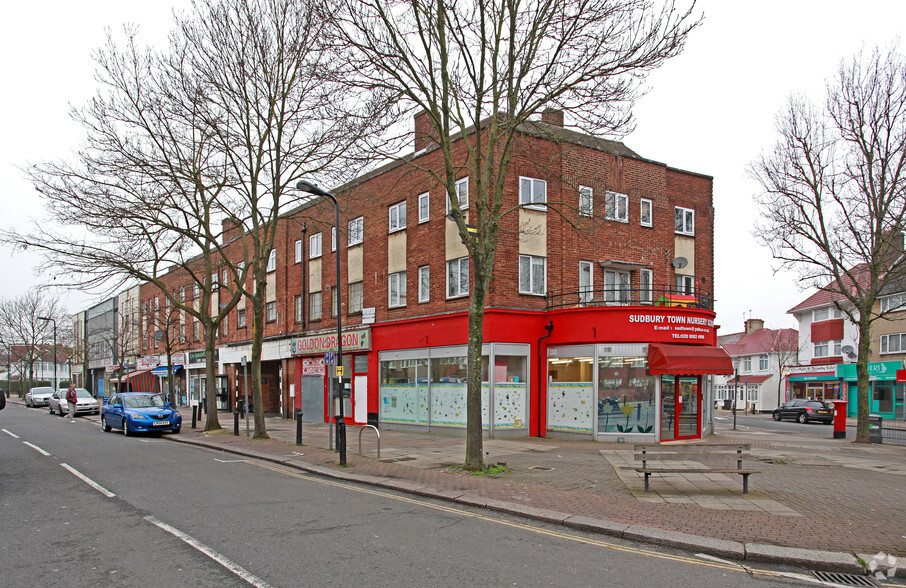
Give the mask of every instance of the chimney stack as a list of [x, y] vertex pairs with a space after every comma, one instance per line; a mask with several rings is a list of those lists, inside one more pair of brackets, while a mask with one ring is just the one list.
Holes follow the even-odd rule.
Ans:
[[756, 331], [764, 328], [764, 321], [761, 319], [749, 319], [745, 321], [745, 330], [746, 336]]
[[564, 113], [562, 110], [549, 108], [542, 111], [542, 122], [553, 126], [564, 127]]

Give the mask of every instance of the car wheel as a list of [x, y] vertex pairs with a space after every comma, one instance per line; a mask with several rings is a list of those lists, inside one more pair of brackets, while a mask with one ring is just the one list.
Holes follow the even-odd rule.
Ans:
[[123, 419], [122, 423], [122, 427], [124, 436], [129, 436], [129, 431], [128, 424], [126, 419]]
[[774, 412], [772, 415], [773, 420], [776, 421], [781, 421], [781, 416], [779, 412]]
[[109, 424], [108, 424], [105, 419], [103, 422], [103, 431], [106, 432], [110, 432], [111, 430], [111, 428]]
[[797, 421], [802, 424], [807, 424], [808, 420], [807, 416], [803, 413], [799, 415]]
[[54, 410], [52, 405], [48, 405], [50, 414], [54, 414]]
[[27, 408], [28, 407], [31, 407], [31, 404], [29, 400], [27, 398], [25, 403]]
[[174, 429], [172, 431], [173, 434], [178, 434], [180, 433], [180, 429], [178, 428]]

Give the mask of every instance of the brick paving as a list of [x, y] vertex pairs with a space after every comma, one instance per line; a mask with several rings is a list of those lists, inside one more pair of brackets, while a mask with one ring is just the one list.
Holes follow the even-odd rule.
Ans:
[[276, 418], [266, 420], [270, 440], [247, 439], [243, 423], [238, 437], [232, 435], [232, 415], [223, 415], [220, 422], [229, 429], [208, 434], [184, 426], [182, 434], [168, 439], [262, 457], [301, 467], [327, 468], [341, 474], [394, 480], [414, 488], [427, 488], [535, 508], [723, 540], [864, 555], [878, 552], [906, 556], [906, 446], [866, 445], [832, 439], [832, 428], [826, 427], [827, 439], [793, 434], [770, 434], [720, 429], [710, 441], [749, 443], [752, 447], [750, 466], [761, 471], [750, 478], [750, 493], [744, 496], [739, 475], [652, 475], [651, 492], [645, 494], [641, 475], [620, 469], [620, 464], [632, 464], [632, 445], [531, 438], [484, 440], [490, 463], [506, 463], [507, 470], [503, 474], [478, 476], [457, 469], [465, 454], [464, 438], [436, 433], [381, 431], [381, 459], [377, 458], [374, 432], [366, 429], [362, 436], [363, 455], [357, 455], [359, 428], [348, 427], [347, 468], [339, 468], [337, 454], [328, 449], [328, 425], [304, 423], [302, 447], [295, 447], [295, 422]]

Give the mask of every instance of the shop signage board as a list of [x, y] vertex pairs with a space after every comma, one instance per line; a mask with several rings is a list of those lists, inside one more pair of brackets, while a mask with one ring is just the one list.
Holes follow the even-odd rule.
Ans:
[[302, 376], [310, 375], [319, 376], [324, 376], [326, 372], [326, 365], [324, 359], [312, 357], [313, 358], [302, 358]]
[[651, 340], [662, 341], [673, 341], [678, 343], [689, 342], [705, 342], [710, 340], [714, 330], [714, 321], [710, 318], [688, 314], [652, 311], [652, 312], [631, 313], [626, 316], [627, 328], [632, 329], [636, 336]]
[[[315, 335], [291, 339], [291, 350], [293, 355], [320, 355], [325, 353], [338, 351], [336, 332], [320, 335]], [[371, 350], [371, 336], [370, 329], [361, 329], [342, 332], [342, 346], [344, 352], [361, 351]]]
[[142, 357], [138, 358], [137, 362], [136, 369], [141, 370], [146, 370], [151, 369], [158, 366], [159, 362], [158, 358], [155, 355], [150, 357]]
[[[899, 361], [888, 361], [886, 362], [870, 362], [867, 366], [868, 375], [870, 381], [892, 381], [896, 380], [897, 370], [902, 370], [903, 364]], [[857, 381], [857, 376], [856, 363], [850, 364], [838, 364], [836, 372], [838, 378], [841, 378], [847, 381]]]

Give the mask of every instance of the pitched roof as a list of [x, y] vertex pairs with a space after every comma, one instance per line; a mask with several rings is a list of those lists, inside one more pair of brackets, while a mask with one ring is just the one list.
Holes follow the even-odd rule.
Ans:
[[798, 331], [794, 329], [781, 329], [777, 330], [762, 328], [745, 335], [738, 342], [721, 345], [725, 351], [732, 357], [769, 353], [782, 350], [795, 351], [798, 347]]
[[[846, 299], [844, 295], [837, 290], [835, 282], [831, 281], [825, 286], [786, 312], [792, 314], [803, 310], [822, 307], [829, 306], [835, 302], [840, 302]], [[862, 285], [866, 285], [869, 277], [867, 264], [861, 264], [852, 268], [850, 272], [856, 275], [857, 282]], [[853, 283], [847, 274], [843, 276], [844, 285], [849, 286]]]

